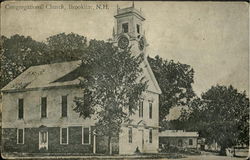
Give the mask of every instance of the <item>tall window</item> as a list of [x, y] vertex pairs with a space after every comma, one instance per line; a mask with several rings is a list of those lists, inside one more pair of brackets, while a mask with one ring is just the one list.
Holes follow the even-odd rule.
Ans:
[[43, 118], [47, 117], [47, 97], [42, 97], [41, 100], [41, 117]]
[[24, 100], [23, 99], [19, 99], [18, 102], [18, 119], [23, 119], [24, 111]]
[[67, 96], [62, 96], [62, 117], [67, 117]]
[[139, 104], [139, 117], [143, 117], [143, 101], [140, 101]]
[[152, 129], [149, 129], [149, 143], [152, 143]]
[[191, 139], [189, 139], [189, 145], [193, 145], [193, 140]]
[[132, 127], [129, 127], [128, 134], [129, 143], [132, 143]]
[[149, 118], [152, 119], [152, 103], [150, 101], [149, 106]]
[[61, 144], [68, 144], [68, 128], [61, 128]]
[[17, 144], [24, 144], [24, 129], [17, 129]]
[[140, 34], [140, 26], [141, 25], [137, 24], [137, 33]]
[[128, 33], [128, 23], [124, 23], [123, 25], [122, 23], [122, 30], [124, 33]]
[[90, 132], [89, 128], [83, 128], [83, 144], [90, 144], [90, 133], [88, 132]]

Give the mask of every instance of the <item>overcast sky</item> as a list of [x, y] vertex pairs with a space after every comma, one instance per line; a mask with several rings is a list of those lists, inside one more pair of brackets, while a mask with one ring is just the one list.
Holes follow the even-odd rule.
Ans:
[[[209, 89], [212, 85], [221, 84], [227, 85], [231, 84], [241, 91], [248, 90], [248, 77], [249, 61], [248, 52], [249, 46], [248, 3], [242, 2], [135, 2], [135, 7], [143, 10], [146, 20], [144, 23], [147, 41], [150, 45], [147, 50], [150, 56], [159, 55], [165, 59], [179, 61], [183, 63], [191, 65], [195, 71], [195, 82], [193, 86], [195, 91], [199, 95]], [[6, 2], [2, 4], [1, 9], [1, 29], [2, 35], [9, 36], [16, 34], [30, 36], [34, 39], [40, 41], [45, 41], [46, 38], [52, 35], [63, 32], [68, 33], [73, 32], [85, 36], [89, 39], [93, 39], [106, 40], [112, 36], [112, 29], [114, 25], [114, 20], [113, 16], [116, 12], [116, 6], [118, 3], [120, 8], [131, 6], [131, 2], [107, 2], [109, 9], [98, 10], [88, 9], [77, 9], [79, 10], [68, 9], [69, 4], [76, 5], [87, 4], [95, 8], [96, 2], [39, 2], [40, 4], [49, 5], [59, 5], [63, 4], [65, 9], [32, 9], [22, 10], [10, 9], [10, 5], [15, 6], [39, 5], [35, 2]]]

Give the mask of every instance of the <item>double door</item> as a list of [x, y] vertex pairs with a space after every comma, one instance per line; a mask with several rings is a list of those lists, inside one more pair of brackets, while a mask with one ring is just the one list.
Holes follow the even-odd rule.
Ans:
[[39, 131], [39, 150], [48, 150], [48, 131]]

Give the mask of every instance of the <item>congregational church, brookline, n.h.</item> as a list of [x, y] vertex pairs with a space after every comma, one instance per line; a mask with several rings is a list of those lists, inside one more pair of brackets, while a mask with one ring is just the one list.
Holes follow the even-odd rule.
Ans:
[[[58, 80], [77, 70], [81, 61], [66, 62], [34, 66], [29, 68], [2, 89], [2, 107], [2, 130], [3, 152], [40, 153], [38, 152], [51, 153], [101, 153], [105, 148], [102, 144], [102, 139], [97, 137], [94, 132], [95, 126], [95, 120], [79, 118], [79, 115], [72, 108], [74, 97], [82, 95], [82, 91], [79, 87], [79, 81], [78, 77], [62, 81]], [[143, 94], [140, 104], [134, 115], [131, 115], [132, 123], [122, 125], [122, 131], [112, 145], [112, 150], [120, 154], [133, 154], [138, 149], [142, 153], [157, 153], [159, 145], [158, 139], [159, 121], [159, 97], [161, 91], [148, 62], [144, 57], [143, 66], [143, 75], [148, 82], [148, 88]], [[145, 19], [141, 11], [136, 9], [133, 4], [130, 8], [117, 8], [117, 13], [115, 16], [116, 23], [112, 40], [115, 45], [122, 49], [124, 49], [130, 46], [133, 54], [143, 53], [146, 58], [147, 55], [146, 49], [148, 45], [146, 39], [143, 24]]]

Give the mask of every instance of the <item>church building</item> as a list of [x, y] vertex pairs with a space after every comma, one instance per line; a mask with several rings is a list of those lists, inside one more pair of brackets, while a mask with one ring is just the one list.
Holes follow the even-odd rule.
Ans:
[[[78, 97], [82, 95], [82, 91], [79, 85], [79, 78], [75, 74], [81, 65], [81, 61], [73, 61], [35, 66], [29, 68], [2, 89], [2, 153], [12, 152], [29, 153], [55, 153], [58, 155], [67, 153], [88, 154], [102, 153], [102, 151], [106, 149], [102, 146], [103, 140], [95, 135], [95, 122], [92, 118], [87, 119], [79, 118], [79, 114], [73, 110], [74, 102], [74, 97]], [[122, 125], [122, 132], [118, 135], [116, 143], [112, 143], [112, 150], [120, 154], [134, 154], [137, 149], [142, 153], [157, 153], [159, 145], [159, 97], [161, 91], [147, 60], [147, 53], [146, 51], [148, 44], [146, 40], [143, 24], [145, 18], [140, 10], [135, 9], [134, 4], [132, 7], [124, 8], [117, 8], [117, 13], [114, 17], [116, 21], [113, 33], [113, 44], [117, 46], [121, 49], [131, 48], [132, 53], [136, 55], [142, 53], [145, 57], [142, 65], [143, 71], [143, 75], [148, 81], [148, 88], [143, 94], [141, 98], [140, 104], [134, 115], [131, 115], [132, 123]]]

